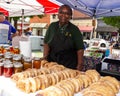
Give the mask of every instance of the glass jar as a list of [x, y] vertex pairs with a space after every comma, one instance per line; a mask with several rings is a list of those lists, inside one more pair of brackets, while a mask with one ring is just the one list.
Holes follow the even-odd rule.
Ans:
[[13, 64], [4, 64], [4, 76], [6, 77], [10, 77], [13, 73]]
[[32, 59], [30, 58], [25, 58], [24, 60], [23, 67], [24, 71], [25, 70], [29, 68], [32, 68]]
[[11, 53], [14, 53], [14, 49], [11, 45], [9, 48]]
[[14, 68], [14, 73], [22, 72], [23, 70], [23, 64], [19, 63], [20, 62], [15, 62], [14, 64], [13, 62]]
[[6, 52], [10, 52], [10, 51], [9, 47], [8, 47], [4, 49], [5, 54]]
[[12, 55], [8, 54], [5, 54], [4, 56], [5, 60], [10, 60], [12, 63]]
[[39, 69], [41, 66], [41, 61], [39, 57], [35, 57], [33, 60], [33, 68]]
[[14, 54], [20, 54], [20, 51], [18, 46], [15, 46], [14, 49]]
[[3, 70], [4, 66], [3, 68], [4, 64], [5, 63], [0, 63], [0, 76], [4, 75], [3, 74]]
[[4, 56], [1, 52], [0, 57], [0, 59], [4, 58]]
[[13, 63], [16, 62], [20, 62], [21, 64], [21, 56], [20, 55], [16, 55], [16, 57], [14, 54], [13, 59]]
[[1, 44], [0, 47], [0, 53], [4, 53], [4, 48]]

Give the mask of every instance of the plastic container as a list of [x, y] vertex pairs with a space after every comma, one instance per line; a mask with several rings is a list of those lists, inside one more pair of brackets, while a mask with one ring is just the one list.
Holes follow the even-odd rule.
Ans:
[[105, 56], [108, 57], [110, 54], [110, 50], [108, 48], [105, 52]]

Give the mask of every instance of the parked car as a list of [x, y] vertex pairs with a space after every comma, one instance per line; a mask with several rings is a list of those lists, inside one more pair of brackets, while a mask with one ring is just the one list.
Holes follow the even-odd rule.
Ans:
[[110, 44], [109, 42], [103, 39], [98, 38], [95, 38], [91, 39], [89, 43], [89, 47], [94, 48], [108, 48]]

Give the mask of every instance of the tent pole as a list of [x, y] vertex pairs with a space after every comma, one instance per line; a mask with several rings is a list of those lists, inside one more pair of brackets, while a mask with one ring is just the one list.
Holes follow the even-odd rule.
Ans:
[[93, 29], [92, 33], [92, 37], [95, 38], [96, 38], [96, 34], [95, 30], [96, 26], [96, 20], [93, 16], [92, 23]]
[[21, 34], [25, 33], [24, 32], [24, 28], [23, 30], [24, 24], [24, 9], [22, 9], [22, 15], [21, 28]]

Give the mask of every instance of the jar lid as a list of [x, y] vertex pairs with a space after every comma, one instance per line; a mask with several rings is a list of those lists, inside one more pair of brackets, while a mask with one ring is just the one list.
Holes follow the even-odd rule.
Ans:
[[0, 66], [3, 66], [4, 64], [5, 63], [0, 63]]
[[14, 48], [18, 48], [19, 50], [19, 46], [15, 46]]
[[13, 63], [14, 67], [20, 68], [18, 67], [22, 67], [24, 66], [20, 63], [16, 62], [17, 63]]
[[27, 62], [32, 62], [32, 59], [30, 58], [25, 58], [24, 61]]
[[5, 58], [12, 58], [12, 55], [5, 55]]
[[6, 64], [11, 64], [13, 63], [9, 60], [4, 60], [3, 63]]
[[13, 60], [21, 60], [21, 57], [17, 56], [19, 57], [14, 57]]
[[13, 54], [11, 52], [7, 52], [4, 54], [5, 56], [8, 55], [12, 56]]
[[13, 64], [4, 64], [4, 68], [9, 68], [13, 67]]
[[38, 57], [34, 57], [34, 60], [40, 60], [40, 58]]
[[4, 55], [0, 53], [0, 56], [2, 56]]

